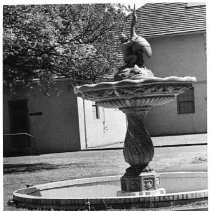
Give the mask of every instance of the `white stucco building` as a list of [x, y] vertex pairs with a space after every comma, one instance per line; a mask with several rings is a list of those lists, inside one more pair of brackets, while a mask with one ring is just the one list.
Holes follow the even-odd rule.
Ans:
[[73, 87], [69, 85], [66, 80], [57, 81], [57, 86], [63, 91], [58, 95], [52, 92], [50, 96], [46, 96], [39, 88], [38, 86], [34, 85], [33, 89], [29, 89], [17, 88], [16, 95], [12, 96], [10, 95], [8, 90], [4, 90], [3, 99], [3, 117], [4, 149], [4, 155], [13, 155], [60, 152], [72, 151], [76, 151], [90, 147], [105, 145], [118, 142], [123, 141], [126, 129], [126, 122], [125, 115], [121, 112], [117, 110], [105, 109], [96, 107], [94, 103], [77, 98], [73, 91]]
[[[179, 76], [193, 76], [197, 78], [197, 82], [193, 89], [177, 98], [177, 100], [165, 105], [153, 107], [146, 117], [146, 124], [151, 136], [174, 135], [180, 134], [203, 133], [207, 133], [207, 77], [206, 54], [206, 16], [205, 12], [206, 8], [204, 4], [172, 3], [157, 3], [153, 4], [148, 4], [137, 10], [138, 22], [137, 29], [137, 33], [145, 37], [151, 45], [153, 53], [152, 58], [145, 58], [145, 63], [148, 69], [151, 69], [156, 77], [165, 77], [174, 75]], [[4, 90], [3, 101], [3, 113], [4, 155], [15, 154], [46, 153], [57, 152], [74, 151], [96, 146], [109, 144], [123, 141], [126, 133], [126, 122], [125, 115], [118, 110], [98, 108], [94, 103], [77, 98], [73, 91], [72, 87], [68, 85], [67, 80], [57, 81], [58, 86], [64, 91], [58, 96], [54, 93], [49, 97], [45, 96], [35, 85], [33, 89], [24, 89], [20, 88], [16, 90], [16, 96], [10, 96], [7, 90]]]
[[148, 115], [147, 120], [148, 129], [152, 136], [181, 134], [198, 133], [205, 133], [207, 130], [207, 72], [206, 49], [206, 9], [205, 4], [201, 3], [158, 3], [154, 4], [147, 4], [137, 11], [138, 20], [137, 29], [137, 34], [141, 34], [148, 40], [151, 45], [153, 52], [152, 58], [149, 59], [145, 58], [147, 68], [152, 70], [156, 77], [178, 76], [182, 77], [187, 76], [193, 76], [197, 78], [197, 83], [195, 84], [193, 89], [177, 98], [177, 100], [165, 105], [158, 107], [154, 107]]

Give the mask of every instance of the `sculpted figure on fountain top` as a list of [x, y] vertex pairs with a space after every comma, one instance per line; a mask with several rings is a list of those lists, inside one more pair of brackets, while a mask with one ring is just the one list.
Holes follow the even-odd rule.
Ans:
[[152, 52], [151, 47], [147, 40], [141, 36], [136, 34], [135, 29], [136, 24], [137, 22], [137, 18], [135, 9], [135, 5], [132, 17], [130, 32], [130, 39], [124, 34], [122, 33], [119, 37], [120, 42], [121, 44], [121, 48], [125, 65], [119, 68], [118, 72], [115, 76], [115, 80], [121, 80], [127, 78], [134, 79], [154, 77], [153, 73], [144, 66], [144, 62], [143, 55], [144, 57], [144, 52], [150, 57], [152, 56]]

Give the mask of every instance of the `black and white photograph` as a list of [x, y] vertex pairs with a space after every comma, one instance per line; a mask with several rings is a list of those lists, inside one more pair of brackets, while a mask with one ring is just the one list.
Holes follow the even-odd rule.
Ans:
[[208, 198], [207, 91], [207, 1], [143, 0], [121, 1], [48, 1], [4, 1], [2, 5], [2, 79], [2, 173], [2, 211], [36, 211], [40, 210], [61, 211], [208, 211]]

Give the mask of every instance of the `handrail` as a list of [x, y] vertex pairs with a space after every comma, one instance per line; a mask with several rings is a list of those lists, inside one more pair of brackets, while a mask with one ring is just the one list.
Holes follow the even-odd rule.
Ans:
[[28, 133], [13, 133], [9, 134], [2, 134], [6, 136], [11, 136], [22, 135], [26, 135], [31, 137], [35, 137], [34, 136]]

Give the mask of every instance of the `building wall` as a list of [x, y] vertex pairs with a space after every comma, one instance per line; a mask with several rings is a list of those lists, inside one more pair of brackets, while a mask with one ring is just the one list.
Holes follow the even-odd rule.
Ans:
[[120, 111], [116, 109], [107, 109], [100, 107], [98, 109], [99, 114], [99, 118], [98, 119], [96, 118], [95, 107], [93, 106], [93, 102], [85, 100], [78, 98], [79, 125], [80, 129], [80, 134], [81, 148], [83, 149], [87, 147], [88, 148], [99, 146], [108, 145], [113, 143], [122, 142], [124, 141], [126, 130], [126, 118], [124, 114]]
[[195, 113], [189, 114], [177, 114], [177, 101], [175, 100], [169, 104], [153, 107], [151, 111], [148, 114], [146, 120], [146, 124], [151, 135], [155, 136], [164, 135], [196, 133], [203, 133], [207, 131], [207, 75], [206, 52], [205, 48], [206, 44], [205, 38], [205, 34], [201, 33], [196, 34], [164, 37], [149, 39], [148, 40], [151, 45], [153, 52], [152, 58], [145, 58], [145, 63], [148, 69], [152, 70], [155, 76], [159, 77], [176, 76], [184, 77], [185, 76], [193, 76], [197, 78], [197, 82], [194, 86], [195, 109]]
[[[105, 145], [117, 142], [121, 142], [124, 140], [126, 131], [126, 119], [124, 114], [119, 110], [99, 108], [100, 118], [94, 118], [94, 114], [93, 103], [89, 101], [84, 101], [73, 93], [73, 88], [62, 82], [58, 82], [58, 86], [63, 91], [58, 97], [54, 92], [48, 97], [45, 95], [35, 86], [32, 90], [22, 89], [17, 90], [17, 96], [13, 98], [4, 89], [3, 102], [3, 113], [4, 117], [3, 130], [4, 135], [10, 133], [10, 126], [8, 106], [8, 101], [12, 99], [28, 99], [28, 104], [29, 114], [38, 112], [42, 112], [42, 115], [35, 116], [29, 115], [30, 133], [33, 137], [33, 147], [40, 153], [46, 153], [72, 151], [98, 146]], [[205, 35], [199, 34], [164, 37], [149, 39], [154, 55], [150, 58], [145, 58], [145, 63], [148, 69], [151, 69], [156, 77], [164, 77], [176, 75], [181, 77], [188, 76], [195, 76], [198, 82], [194, 85], [195, 105], [195, 113], [191, 114], [177, 114], [177, 104], [176, 100], [168, 104], [160, 106], [153, 107], [146, 117], [146, 123], [148, 130], [152, 136], [181, 134], [198, 133], [202, 133], [207, 131], [207, 79], [207, 74], [205, 44]], [[4, 152], [11, 150], [11, 141], [8, 137], [4, 139]]]
[[[6, 134], [10, 133], [10, 124], [8, 106], [8, 101], [14, 99], [28, 99], [29, 119], [30, 129], [29, 133], [34, 137], [32, 138], [34, 150], [40, 153], [45, 153], [60, 152], [80, 150], [81, 148], [80, 143], [79, 128], [77, 103], [77, 99], [73, 92], [73, 89], [66, 84], [67, 83], [59, 82], [57, 85], [62, 91], [58, 97], [56, 93], [51, 93], [49, 97], [45, 95], [40, 91], [38, 87], [34, 87], [32, 90], [22, 89], [16, 89], [17, 96], [12, 97], [7, 90], [4, 90], [3, 100], [3, 104], [4, 124], [3, 133]], [[11, 151], [11, 140], [7, 136], [4, 140], [4, 153]], [[42, 112], [42, 115], [35, 116], [31, 115], [38, 112]]]

